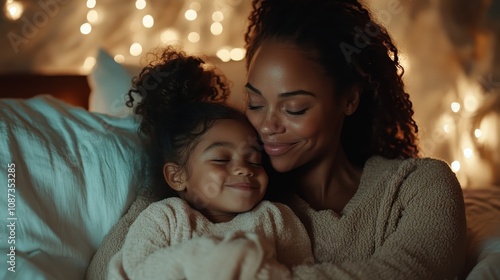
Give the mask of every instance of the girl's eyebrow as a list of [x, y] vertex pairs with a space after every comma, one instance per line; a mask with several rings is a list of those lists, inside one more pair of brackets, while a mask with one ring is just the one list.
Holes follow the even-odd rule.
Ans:
[[[314, 98], [316, 95], [314, 93], [302, 90], [295, 90], [297, 91], [285, 92], [278, 94], [278, 97], [281, 98], [286, 98], [299, 95], [313, 96]], [[257, 89], [247, 82], [245, 86], [245, 88], [246, 88], [255, 93], [262, 96], [262, 93]]]
[[[209, 152], [208, 151], [219, 147], [223, 147], [234, 148], [235, 146], [233, 143], [229, 142], [222, 141], [218, 141], [211, 144], [203, 150], [203, 153]], [[261, 153], [260, 149], [258, 146], [252, 145], [249, 144], [248, 147], [249, 148], [254, 151], [258, 153]]]

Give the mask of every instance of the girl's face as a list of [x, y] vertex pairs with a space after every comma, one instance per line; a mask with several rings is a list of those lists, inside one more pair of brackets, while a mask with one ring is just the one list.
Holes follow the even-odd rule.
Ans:
[[336, 98], [334, 84], [331, 79], [327, 77], [320, 65], [308, 57], [305, 51], [290, 45], [273, 42], [266, 42], [257, 51], [249, 65], [248, 80], [246, 87], [248, 93], [246, 115], [259, 134], [273, 166], [279, 172], [286, 172], [308, 164], [320, 164], [325, 160], [331, 159], [339, 148], [341, 129], [348, 105], [347, 98]]
[[243, 121], [226, 119], [218, 121], [202, 136], [201, 140], [190, 153], [187, 164], [187, 169], [184, 174], [183, 185], [184, 189], [183, 198], [208, 217], [217, 220], [217, 216], [224, 216], [229, 213], [239, 213], [249, 211], [262, 200], [267, 186], [268, 178], [266, 173], [261, 164], [261, 153], [258, 146], [257, 136], [253, 128]]

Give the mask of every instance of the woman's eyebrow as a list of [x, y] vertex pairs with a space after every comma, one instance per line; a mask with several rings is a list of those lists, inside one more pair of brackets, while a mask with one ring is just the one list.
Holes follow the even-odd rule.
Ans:
[[[306, 91], [302, 90], [295, 90], [297, 91], [285, 92], [278, 94], [278, 97], [281, 98], [286, 98], [299, 95], [304, 95], [311, 96], [315, 97], [316, 95], [311, 92]], [[263, 95], [262, 94], [259, 90], [254, 87], [249, 83], [248, 82], [245, 86], [246, 88], [259, 95]]]

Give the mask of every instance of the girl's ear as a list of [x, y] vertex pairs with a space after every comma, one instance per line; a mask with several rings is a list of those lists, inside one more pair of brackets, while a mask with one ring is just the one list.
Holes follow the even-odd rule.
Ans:
[[347, 97], [346, 101], [345, 114], [348, 115], [352, 115], [356, 110], [359, 104], [360, 98], [360, 87], [358, 86], [353, 86], [350, 91], [349, 95]]
[[166, 183], [173, 189], [178, 192], [184, 191], [186, 187], [185, 185], [184, 178], [184, 174], [182, 168], [178, 165], [172, 162], [167, 162], [166, 164], [165, 162], [163, 169], [163, 173]]

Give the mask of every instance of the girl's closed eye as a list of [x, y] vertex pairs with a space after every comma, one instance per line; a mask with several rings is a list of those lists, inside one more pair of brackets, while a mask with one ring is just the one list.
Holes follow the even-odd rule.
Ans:
[[293, 110], [285, 109], [285, 111], [287, 114], [294, 115], [303, 115], [306, 111], [307, 113], [308, 108], [303, 108], [305, 109], [297, 110]]

